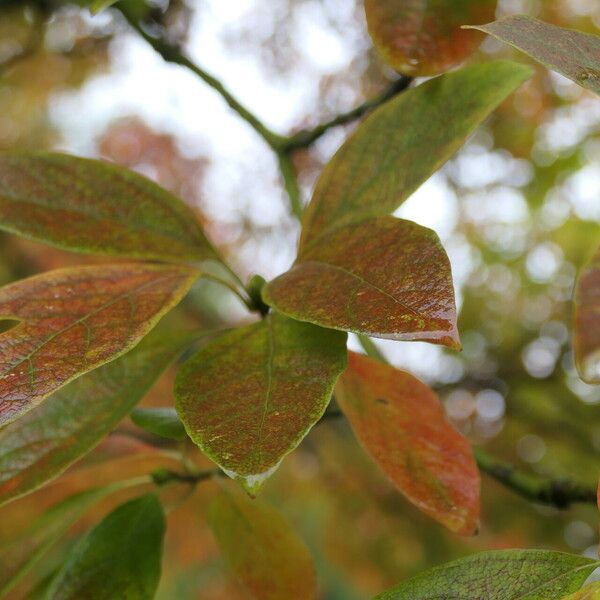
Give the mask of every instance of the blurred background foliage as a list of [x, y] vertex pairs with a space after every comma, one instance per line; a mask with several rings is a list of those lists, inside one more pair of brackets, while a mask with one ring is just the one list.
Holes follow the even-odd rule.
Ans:
[[[459, 354], [421, 343], [380, 343], [381, 350], [397, 365], [412, 372], [437, 388], [454, 423], [474, 442], [527, 471], [596, 483], [600, 445], [600, 389], [581, 383], [573, 368], [570, 341], [573, 285], [579, 269], [600, 242], [600, 100], [569, 81], [534, 64], [537, 74], [502, 106], [465, 148], [402, 207], [397, 214], [437, 230], [451, 258], [461, 311], [460, 328], [465, 350]], [[256, 272], [268, 278], [285, 270], [293, 260], [299, 227], [289, 214], [274, 158], [262, 141], [212, 91], [181, 68], [166, 64], [129, 29], [118, 11], [111, 9], [94, 18], [77, 4], [51, 0], [0, 0], [0, 150], [56, 149], [115, 161], [149, 176], [187, 201], [196, 211], [213, 240], [247, 277]], [[360, 449], [343, 420], [319, 424], [265, 487], [263, 497], [285, 514], [307, 542], [316, 558], [323, 599], [361, 600], [425, 568], [478, 550], [511, 547], [547, 547], [595, 555], [598, 516], [592, 507], [575, 507], [563, 512], [528, 503], [483, 476], [483, 517], [479, 536], [460, 540], [415, 511], [395, 492]], [[368, 38], [361, 0], [159, 0], [149, 6], [138, 0], [124, 0], [141, 17], [149, 18], [201, 65], [213, 73], [272, 128], [283, 133], [315, 125], [377, 93], [394, 76], [377, 57]], [[170, 513], [160, 599], [235, 600], [244, 596], [227, 577], [204, 516], [212, 484], [206, 483], [190, 496], [185, 488], [170, 490], [168, 501], [180, 505]], [[0, 536], [27, 521], [64, 495], [98, 482], [140, 473], [170, 460], [146, 444], [156, 441], [126, 422], [108, 440], [58, 482], [0, 510]], [[524, 12], [555, 24], [597, 34], [600, 27], [600, 4], [595, 0], [500, 0], [497, 17]], [[199, 283], [180, 311], [167, 318], [165, 327], [194, 324], [209, 328], [240, 323], [249, 318], [237, 301], [210, 283]], [[1, 233], [0, 283], [56, 267], [98, 260], [62, 252]], [[321, 168], [352, 126], [332, 130], [312, 147], [296, 154], [295, 161], [306, 200]], [[488, 38], [473, 61], [503, 56], [529, 63], [527, 58]], [[154, 388], [145, 405], [171, 405], [171, 373]], [[114, 499], [103, 504], [71, 532], [71, 540], [115, 504]], [[35, 598], [36, 577], [30, 577], [10, 598]], [[37, 579], [51, 573], [61, 556], [57, 550], [36, 571]]]

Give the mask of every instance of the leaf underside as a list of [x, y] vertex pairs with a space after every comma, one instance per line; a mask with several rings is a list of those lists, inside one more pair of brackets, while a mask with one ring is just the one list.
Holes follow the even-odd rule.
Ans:
[[499, 40], [509, 44], [527, 54], [548, 68], [556, 71], [585, 88], [600, 95], [600, 37], [560, 27], [523, 15], [517, 15], [484, 25], [476, 26], [474, 28], [493, 36]]

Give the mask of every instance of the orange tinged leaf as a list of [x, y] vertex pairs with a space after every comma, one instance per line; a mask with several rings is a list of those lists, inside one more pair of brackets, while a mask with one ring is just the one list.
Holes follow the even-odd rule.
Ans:
[[106, 162], [53, 153], [0, 154], [0, 229], [73, 251], [175, 262], [216, 258], [215, 252], [203, 232], [193, 211], [182, 201], [143, 176]]
[[312, 558], [303, 542], [296, 535], [281, 515], [265, 504], [251, 500], [231, 486], [223, 485], [222, 490], [209, 507], [209, 523], [216, 537], [222, 553], [234, 575], [255, 600], [313, 600], [316, 596], [316, 578]]
[[477, 531], [479, 516], [479, 473], [469, 443], [450, 424], [438, 399], [431, 389], [411, 375], [361, 355], [350, 352], [348, 370], [341, 376], [336, 389], [336, 398], [363, 447], [395, 485], [415, 506], [456, 533], [469, 536]]
[[323, 414], [330, 400], [335, 383], [346, 366], [346, 335], [299, 322], [277, 314], [271, 314], [260, 322], [228, 332], [199, 351], [178, 372], [175, 389], [177, 411], [191, 439], [229, 475], [239, 481], [250, 494], [254, 495], [267, 478], [272, 474], [286, 455], [294, 449]]
[[575, 288], [574, 301], [574, 343], [575, 364], [581, 378], [588, 383], [595, 384], [600, 384], [600, 250], [581, 273]]
[[116, 358], [137, 344], [169, 309], [178, 303], [198, 275], [197, 271], [186, 267], [126, 263], [122, 264], [63, 269], [19, 281], [0, 289], [0, 318], [20, 320], [20, 324], [0, 336], [0, 424], [6, 424], [36, 406], [51, 393], [82, 374]]
[[369, 31], [376, 47], [387, 62], [399, 72], [411, 76], [430, 76], [447, 70], [467, 59], [478, 47], [482, 38], [461, 29], [461, 25], [470, 23], [480, 24], [494, 19], [497, 0], [364, 0]]
[[290, 270], [268, 284], [263, 291], [264, 300], [279, 311], [295, 319], [309, 322], [325, 327], [396, 340], [420, 340], [459, 348], [460, 344], [456, 325], [456, 311], [450, 265], [446, 254], [435, 232], [414, 223], [389, 216], [364, 219], [333, 230], [326, 239], [309, 244], [301, 251], [297, 264]]

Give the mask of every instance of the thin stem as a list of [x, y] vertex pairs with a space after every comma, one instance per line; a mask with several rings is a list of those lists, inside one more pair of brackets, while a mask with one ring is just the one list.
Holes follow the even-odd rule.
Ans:
[[303, 207], [300, 190], [295, 169], [289, 153], [280, 151], [277, 154], [279, 166], [284, 182], [284, 186], [289, 198], [290, 206], [293, 215], [299, 220], [301, 220], [303, 209]]
[[[225, 279], [213, 274], [205, 272], [202, 272], [200, 278], [212, 281], [221, 285], [225, 287], [235, 294], [250, 311], [254, 311], [255, 309], [249, 297], [245, 295], [239, 290], [237, 286], [230, 282]], [[245, 287], [243, 287], [243, 288], [245, 292]]]
[[575, 503], [584, 503], [596, 505], [596, 489], [567, 479], [553, 479], [523, 472], [518, 470], [512, 465], [497, 459], [480, 448], [473, 447], [474, 452], [479, 468], [505, 486], [526, 499], [538, 503], [553, 506], [560, 509], [564, 509]]
[[357, 107], [347, 112], [338, 115], [332, 119], [311, 129], [302, 130], [284, 140], [283, 149], [290, 151], [302, 148], [307, 148], [325, 134], [326, 132], [335, 127], [350, 123], [361, 118], [365, 115], [407, 89], [414, 80], [409, 77], [403, 76], [393, 82], [379, 94], [373, 98], [367, 100]]
[[180, 46], [173, 44], [162, 38], [152, 36], [147, 32], [125, 7], [120, 6], [121, 12], [130, 25], [165, 61], [182, 66], [192, 71], [217, 92], [235, 112], [253, 128], [267, 143], [271, 148], [279, 148], [284, 138], [273, 132], [264, 124], [248, 109], [239, 102], [226, 88], [219, 80], [207, 72], [185, 56]]
[[225, 476], [221, 470], [217, 469], [201, 471], [197, 473], [180, 473], [167, 469], [161, 469], [152, 473], [152, 479], [157, 486], [163, 486], [172, 483], [186, 483], [194, 486], [198, 483], [208, 480], [214, 477]]
[[362, 334], [358, 334], [358, 339], [360, 344], [368, 356], [373, 359], [386, 364], [389, 363], [385, 357], [371, 338], [367, 336]]

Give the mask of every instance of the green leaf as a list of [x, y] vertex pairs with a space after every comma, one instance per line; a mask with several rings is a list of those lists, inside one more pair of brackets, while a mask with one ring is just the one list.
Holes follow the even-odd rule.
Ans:
[[484, 23], [494, 18], [497, 0], [415, 0], [400, 2], [396, 0], [365, 0], [365, 10], [370, 34], [377, 48], [387, 62], [399, 72], [412, 76], [424, 76], [433, 75], [447, 70], [463, 61], [475, 51], [482, 39], [478, 36], [470, 35], [460, 28], [464, 23]]
[[574, 295], [574, 338], [573, 342], [576, 367], [581, 378], [586, 382], [592, 384], [600, 384], [600, 249], [590, 262], [583, 269], [576, 284]]
[[587, 586], [575, 593], [563, 598], [562, 600], [600, 600], [600, 581]]
[[580, 556], [556, 552], [539, 550], [506, 550], [476, 554], [424, 572], [402, 584], [377, 596], [376, 600], [439, 600], [443, 599], [462, 600], [550, 600], [578, 590], [591, 573], [600, 563]]
[[600, 37], [552, 25], [524, 15], [516, 15], [485, 25], [472, 27], [488, 34], [524, 52], [547, 67], [560, 73], [584, 87], [600, 95]]
[[451, 530], [463, 535], [473, 535], [479, 527], [479, 499], [480, 477], [469, 442], [448, 422], [444, 409], [436, 395], [429, 387], [408, 373], [350, 351], [348, 368], [339, 380], [336, 389], [336, 399], [364, 448], [399, 490], [419, 509]]
[[462, 146], [468, 137], [496, 108], [511, 93], [530, 76], [531, 70], [525, 66], [505, 61], [493, 61], [484, 64], [472, 66], [431, 80], [398, 96], [375, 111], [359, 126], [326, 166], [319, 179], [311, 202], [304, 213], [301, 249], [308, 249], [308, 245], [341, 225], [370, 216], [388, 215], [394, 211]]
[[450, 265], [446, 254], [435, 232], [409, 221], [384, 216], [358, 220], [330, 232], [328, 236], [302, 250], [294, 267], [268, 284], [262, 292], [265, 302], [287, 316], [324, 327], [395, 340], [418, 340], [460, 348], [460, 343], [456, 325], [456, 311]]
[[97, 14], [116, 3], [118, 0], [95, 0], [90, 3], [90, 10], [93, 14]]
[[136, 348], [124, 356], [80, 378], [54, 394], [45, 402], [16, 421], [0, 429], [0, 504], [33, 491], [62, 473], [73, 463], [95, 447], [131, 410], [145, 395], [164, 371], [194, 339], [189, 334], [167, 335], [161, 332], [153, 332]]
[[0, 597], [4, 596], [51, 548], [87, 510], [112, 492], [115, 488], [107, 486], [84, 491], [69, 497], [53, 506], [32, 522], [26, 530], [11, 538], [0, 537]]
[[163, 539], [165, 529], [165, 518], [161, 504], [155, 496], [148, 495], [123, 504], [111, 513], [74, 546], [48, 592], [47, 600], [80, 600], [85, 597], [97, 600], [114, 600], [126, 598], [130, 600], [153, 600], [160, 577]]
[[42, 402], [49, 395], [79, 376], [120, 356], [136, 345], [156, 324], [160, 318], [177, 304], [190, 288], [199, 273], [189, 267], [130, 263], [61, 269], [19, 281], [0, 289], [0, 318], [20, 320], [19, 325], [0, 335], [0, 425], [13, 421]]
[[180, 441], [186, 438], [186, 433], [183, 424], [179, 418], [175, 409], [169, 408], [140, 408], [134, 410], [130, 415], [134, 424], [147, 431], [161, 437]]
[[273, 473], [284, 457], [296, 447], [323, 414], [329, 402], [336, 381], [346, 366], [346, 335], [288, 319], [278, 314], [271, 314], [258, 323], [231, 331], [203, 348], [180, 369], [175, 385], [176, 407], [189, 435], [198, 446], [229, 475], [239, 481], [250, 494], [255, 494], [267, 477]]
[[0, 155], [0, 229], [72, 251], [176, 262], [217, 258], [204, 234], [193, 211], [180, 200], [143, 176], [105, 162], [60, 154], [40, 153]]
[[250, 499], [236, 489], [223, 485], [222, 490], [209, 507], [208, 519], [222, 553], [234, 575], [251, 596], [259, 600], [279, 600], [283, 599], [314, 600], [316, 593], [316, 577], [312, 559], [306, 547], [279, 513], [266, 505]]

